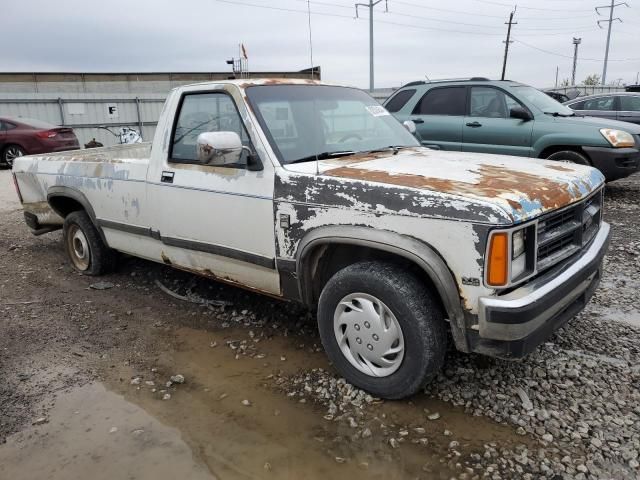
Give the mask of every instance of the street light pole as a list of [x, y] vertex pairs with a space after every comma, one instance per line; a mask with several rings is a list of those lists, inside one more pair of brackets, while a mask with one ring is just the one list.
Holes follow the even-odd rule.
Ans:
[[581, 38], [577, 38], [573, 37], [574, 51], [573, 65], [572, 74], [572, 78], [571, 85], [574, 86], [576, 85], [575, 81], [576, 73], [577, 62], [578, 52], [578, 47], [581, 42]]

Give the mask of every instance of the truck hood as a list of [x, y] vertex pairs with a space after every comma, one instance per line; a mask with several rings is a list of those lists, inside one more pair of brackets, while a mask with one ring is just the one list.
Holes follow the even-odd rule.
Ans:
[[407, 190], [433, 193], [465, 200], [474, 204], [491, 205], [502, 210], [511, 221], [516, 223], [527, 220], [578, 201], [599, 188], [604, 182], [604, 177], [598, 170], [586, 166], [519, 157], [471, 153], [438, 151], [420, 147], [402, 149], [395, 156], [391, 151], [369, 154], [361, 154], [318, 162], [309, 162], [287, 166], [288, 171], [311, 174], [318, 172], [322, 177], [384, 185], [397, 188], [399, 194]]
[[590, 116], [582, 116], [578, 113], [575, 117], [555, 117], [554, 120], [560, 124], [585, 125], [602, 128], [620, 129], [634, 135], [640, 134], [640, 126], [632, 123]]

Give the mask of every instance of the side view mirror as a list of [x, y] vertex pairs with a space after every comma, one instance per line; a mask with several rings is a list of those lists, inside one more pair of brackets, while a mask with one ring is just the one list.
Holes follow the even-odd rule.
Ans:
[[417, 130], [417, 128], [415, 122], [411, 120], [408, 120], [403, 122], [403, 126], [412, 134], [415, 134]]
[[527, 121], [532, 120], [533, 117], [531, 115], [525, 108], [521, 107], [515, 107], [510, 109], [510, 117], [513, 118], [522, 119], [520, 120]]
[[239, 163], [244, 149], [249, 150], [248, 148], [243, 146], [240, 136], [236, 132], [226, 131], [219, 132], [205, 132], [198, 135], [196, 148], [197, 150], [197, 160], [204, 165], [221, 166]]

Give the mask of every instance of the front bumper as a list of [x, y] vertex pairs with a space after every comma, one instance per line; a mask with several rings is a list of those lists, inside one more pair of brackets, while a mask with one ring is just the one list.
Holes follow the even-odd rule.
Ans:
[[610, 226], [603, 222], [598, 233], [588, 248], [576, 259], [544, 274], [526, 285], [503, 296], [482, 297], [479, 301], [479, 333], [471, 338], [471, 351], [501, 358], [522, 358], [531, 352], [554, 332], [584, 308], [598, 286], [602, 269], [602, 261], [608, 247], [610, 235]]
[[607, 181], [610, 181], [626, 177], [636, 172], [640, 169], [640, 150], [637, 148], [621, 148], [599, 147], [583, 147], [583, 149], [590, 159], [594, 167], [601, 171], [605, 177]]

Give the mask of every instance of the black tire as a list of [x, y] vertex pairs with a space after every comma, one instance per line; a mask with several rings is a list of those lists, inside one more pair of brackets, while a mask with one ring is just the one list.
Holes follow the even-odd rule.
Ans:
[[116, 252], [105, 245], [87, 213], [83, 211], [75, 211], [66, 216], [63, 226], [63, 241], [71, 266], [77, 271], [85, 275], [96, 276], [104, 274], [113, 269], [116, 259]]
[[[416, 276], [405, 269], [391, 263], [373, 262], [361, 262], [347, 267], [339, 271], [328, 281], [321, 294], [318, 309], [318, 322], [321, 339], [326, 352], [333, 365], [348, 382], [378, 397], [389, 399], [400, 399], [416, 393], [438, 373], [444, 362], [447, 343], [446, 327], [443, 314], [429, 289]], [[334, 328], [334, 316], [341, 301], [351, 294], [358, 293], [374, 297], [384, 303], [396, 318], [404, 338], [404, 355], [397, 370], [387, 376], [377, 377], [364, 373], [353, 365], [340, 348]], [[360, 326], [358, 332], [354, 335], [360, 335]]]
[[13, 160], [18, 157], [27, 154], [19, 145], [11, 144], [4, 147], [2, 153], [2, 163], [10, 168], [13, 166]]
[[588, 158], [582, 154], [574, 151], [568, 150], [556, 152], [547, 157], [548, 160], [561, 161], [573, 163], [583, 165], [590, 165]]

